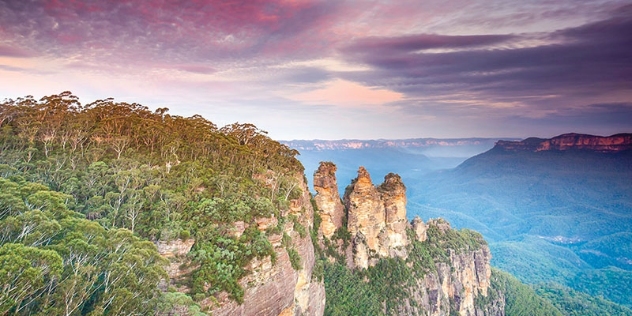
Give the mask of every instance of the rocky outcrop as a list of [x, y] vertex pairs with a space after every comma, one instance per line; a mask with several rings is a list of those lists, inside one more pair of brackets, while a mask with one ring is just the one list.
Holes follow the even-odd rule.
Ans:
[[[478, 295], [487, 296], [490, 285], [491, 271], [490, 263], [491, 253], [487, 245], [482, 245], [478, 248], [447, 249], [449, 257], [442, 261], [435, 262], [434, 271], [430, 271], [421, 278], [416, 279], [414, 285], [409, 287], [411, 294], [400, 306], [399, 315], [423, 315], [436, 316], [456, 314], [466, 316], [499, 315], [504, 315], [504, 300], [492, 303], [503, 306], [500, 313], [489, 312], [496, 309], [486, 306], [484, 310], [474, 304]], [[417, 219], [413, 221], [418, 229], [424, 227], [423, 234], [417, 235], [418, 240], [425, 239], [426, 229], [433, 229], [438, 240], [444, 237], [451, 229], [448, 223], [442, 220], [430, 220], [427, 225]]]
[[348, 219], [347, 228], [352, 237], [354, 251], [357, 255], [353, 260], [355, 267], [366, 268], [376, 262], [378, 254], [385, 257], [388, 253], [384, 248], [382, 243], [385, 239], [385, 232], [386, 216], [383, 203], [379, 192], [372, 182], [369, 174], [365, 168], [361, 167], [358, 171], [358, 176], [347, 189], [344, 196], [344, 202], [347, 209]]
[[321, 223], [319, 229], [319, 234], [327, 238], [331, 238], [335, 231], [342, 226], [344, 215], [344, 207], [339, 196], [336, 177], [335, 173], [337, 168], [332, 162], [321, 162], [319, 167], [314, 174], [314, 189], [317, 193], [314, 198], [318, 208], [319, 214], [321, 218]]
[[409, 225], [406, 215], [406, 189], [399, 175], [391, 173], [386, 175], [383, 183], [378, 188], [384, 206], [385, 216], [386, 239], [382, 247], [388, 251], [388, 256], [406, 258], [406, 246], [409, 244], [406, 231]]
[[[187, 289], [179, 285], [190, 271], [180, 267], [187, 262], [186, 256], [189, 252], [196, 241], [191, 238], [185, 240], [179, 239], [171, 241], [158, 241], [155, 243], [158, 251], [161, 256], [169, 260], [169, 264], [166, 268], [166, 271], [169, 276], [170, 285], [175, 286], [179, 290], [183, 292], [187, 290]], [[164, 290], [168, 287], [166, 283], [162, 286]]]
[[[410, 282], [406, 281], [396, 286], [408, 293], [396, 306], [395, 311], [391, 310], [386, 314], [439, 316], [456, 314], [465, 316], [504, 315], [504, 297], [497, 294], [485, 300], [487, 304], [476, 306], [477, 298], [487, 297], [490, 287], [491, 269], [490, 265], [491, 255], [489, 248], [481, 236], [474, 233], [453, 231], [448, 222], [440, 219], [424, 222], [417, 216], [409, 223], [406, 216], [406, 189], [400, 177], [395, 174], [388, 174], [382, 184], [377, 187], [373, 185], [369, 174], [365, 168], [360, 167], [357, 176], [347, 188], [343, 198], [347, 211], [347, 230], [350, 235], [349, 246], [344, 253], [348, 267], [354, 269], [365, 269], [375, 265], [383, 258], [403, 258], [409, 267], [415, 267], [414, 279]], [[317, 181], [331, 183], [332, 174], [328, 174], [329, 180], [320, 179]], [[431, 260], [428, 256], [434, 256]]]
[[422, 219], [416, 216], [412, 221], [411, 223], [413, 232], [415, 233], [415, 236], [418, 241], [422, 242], [427, 240], [427, 226], [424, 224]]
[[529, 151], [533, 152], [548, 151], [586, 150], [591, 151], [609, 153], [632, 150], [632, 134], [618, 134], [606, 137], [582, 134], [569, 133], [557, 136], [550, 139], [534, 138], [530, 138], [520, 141], [497, 141], [495, 148], [507, 151]]

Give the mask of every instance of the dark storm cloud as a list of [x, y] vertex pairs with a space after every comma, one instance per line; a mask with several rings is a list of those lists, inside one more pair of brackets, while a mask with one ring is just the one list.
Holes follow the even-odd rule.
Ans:
[[374, 54], [378, 51], [381, 53], [395, 53], [399, 52], [408, 53], [420, 50], [447, 48], [455, 48], [478, 47], [496, 44], [508, 41], [516, 37], [512, 35], [480, 35], [458, 36], [451, 36], [431, 34], [420, 34], [414, 35], [392, 38], [384, 37], [374, 37], [359, 39], [342, 51], [350, 54], [361, 53], [369, 51]]

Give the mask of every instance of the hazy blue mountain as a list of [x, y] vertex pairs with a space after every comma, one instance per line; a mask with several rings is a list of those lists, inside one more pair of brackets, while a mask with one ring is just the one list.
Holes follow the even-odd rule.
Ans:
[[516, 275], [525, 282], [557, 281], [594, 295], [600, 295], [623, 304], [631, 306], [632, 271], [632, 149], [604, 150], [596, 148], [537, 149], [544, 139], [530, 139], [520, 143], [526, 148], [518, 148], [512, 144], [506, 146], [502, 143], [490, 150], [467, 160], [454, 169], [430, 173], [413, 184], [415, 193], [409, 197], [411, 212], [424, 217], [444, 217], [458, 227], [466, 227], [478, 230], [489, 240], [494, 257], [493, 264]]
[[337, 176], [341, 192], [357, 174], [357, 166], [364, 166], [376, 180], [380, 180], [387, 174], [391, 172], [399, 173], [406, 183], [412, 182], [431, 171], [456, 167], [468, 158], [492, 148], [498, 139], [492, 138], [474, 138], [452, 139], [421, 138], [417, 139], [387, 140], [304, 140], [282, 141], [280, 142], [300, 151], [298, 158], [305, 167], [308, 176], [314, 172], [321, 161], [332, 161], [338, 166]]

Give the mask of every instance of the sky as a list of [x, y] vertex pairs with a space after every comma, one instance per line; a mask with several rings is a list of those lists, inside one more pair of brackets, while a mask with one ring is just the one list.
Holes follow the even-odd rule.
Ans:
[[632, 131], [632, 3], [628, 0], [364, 0], [360, 1], [264, 0], [239, 1], [191, 0], [82, 1], [78, 0], [0, 0], [0, 101], [31, 95], [37, 98], [69, 90], [85, 104], [112, 96], [116, 101], [140, 103], [152, 109], [167, 107], [172, 115], [190, 116], [198, 113], [220, 126], [235, 122], [255, 124], [275, 139], [366, 139], [488, 137], [550, 137], [569, 132], [605, 135]]

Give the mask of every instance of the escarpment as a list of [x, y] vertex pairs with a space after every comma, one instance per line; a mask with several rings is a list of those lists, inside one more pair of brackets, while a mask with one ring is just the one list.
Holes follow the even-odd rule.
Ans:
[[[336, 226], [336, 232], [329, 235], [323, 234], [319, 236], [324, 251], [330, 265], [344, 265], [359, 275], [355, 282], [366, 282], [367, 290], [383, 294], [374, 299], [382, 299], [380, 308], [385, 315], [504, 315], [504, 297], [487, 298], [490, 286], [491, 269], [490, 264], [491, 254], [486, 243], [480, 234], [467, 230], [458, 231], [451, 228], [449, 223], [441, 219], [424, 222], [417, 216], [409, 223], [406, 216], [406, 189], [400, 177], [395, 174], [388, 174], [379, 186], [374, 185], [367, 170], [360, 166], [357, 176], [345, 190], [343, 226]], [[333, 214], [339, 214], [341, 205], [337, 203], [322, 203], [331, 200], [332, 192], [322, 190], [322, 183], [326, 183], [332, 188], [336, 188], [335, 167], [332, 163], [322, 163], [315, 175], [314, 183], [319, 185], [315, 199], [319, 213], [323, 219], [322, 223]], [[328, 304], [337, 304], [337, 292], [328, 294]], [[382, 275], [393, 275], [386, 280], [379, 281]], [[323, 191], [326, 196], [319, 196]]]
[[617, 134], [606, 137], [582, 134], [569, 133], [564, 134], [548, 139], [536, 138], [532, 137], [521, 141], [497, 141], [495, 148], [507, 151], [529, 151], [533, 152], [548, 151], [585, 150], [606, 153], [614, 153], [628, 150], [632, 150], [632, 134]]
[[[504, 315], [504, 310], [489, 312], [493, 310], [488, 306], [477, 306], [476, 302], [478, 298], [487, 296], [490, 289], [491, 267], [490, 268], [491, 252], [480, 236], [471, 235], [477, 243], [472, 243], [463, 233], [453, 230], [446, 221], [432, 219], [425, 226], [429, 235], [424, 243], [417, 239], [412, 251], [418, 251], [426, 243], [432, 243], [431, 247], [441, 247], [445, 252], [440, 258], [434, 258], [434, 267], [427, 267], [427, 271], [423, 278], [417, 278], [414, 285], [411, 289], [411, 298], [407, 299], [402, 306], [399, 315], [448, 315], [454, 312], [459, 315]], [[501, 299], [491, 301], [496, 305], [502, 305]]]

